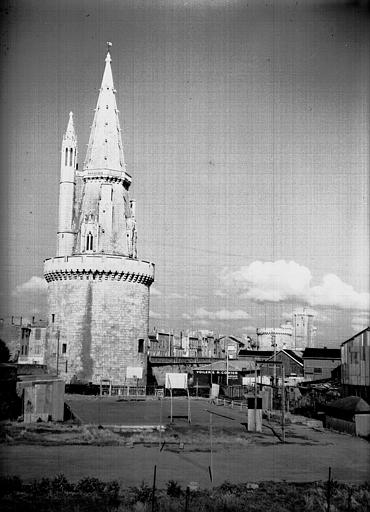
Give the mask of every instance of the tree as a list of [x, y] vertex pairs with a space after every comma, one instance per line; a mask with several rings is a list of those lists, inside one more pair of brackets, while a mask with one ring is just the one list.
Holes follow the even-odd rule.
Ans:
[[4, 341], [0, 339], [0, 363], [8, 362], [10, 357], [10, 353], [8, 348]]

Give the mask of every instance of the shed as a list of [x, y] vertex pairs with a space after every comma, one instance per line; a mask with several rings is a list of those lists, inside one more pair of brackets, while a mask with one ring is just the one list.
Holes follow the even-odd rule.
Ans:
[[64, 397], [65, 383], [63, 379], [47, 375], [42, 375], [38, 376], [32, 375], [27, 376], [19, 376], [17, 384], [17, 393], [23, 397], [23, 416], [25, 422], [47, 421], [50, 419], [54, 421], [63, 421], [64, 417]]
[[360, 436], [366, 436], [370, 435], [370, 405], [360, 397], [356, 396], [349, 396], [331, 402], [325, 406], [325, 425], [326, 427]]

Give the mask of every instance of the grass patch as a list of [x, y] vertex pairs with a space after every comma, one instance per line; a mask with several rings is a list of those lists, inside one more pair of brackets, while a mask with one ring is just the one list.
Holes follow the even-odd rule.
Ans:
[[[98, 479], [87, 477], [76, 483], [69, 482], [62, 474], [52, 479], [45, 478], [27, 483], [22, 481], [16, 476], [0, 478], [0, 503], [2, 512], [13, 512], [26, 510], [30, 512], [96, 512], [124, 512], [129, 511], [144, 512], [153, 510], [167, 512], [186, 510], [190, 512], [212, 511], [217, 512], [264, 512], [268, 510], [272, 512], [313, 512], [327, 510], [327, 487], [325, 482], [307, 483], [276, 483], [272, 482], [233, 484], [225, 481], [221, 486], [210, 489], [183, 489], [176, 481], [170, 480], [164, 489], [156, 489], [154, 493], [152, 487], [145, 482], [135, 487], [123, 488], [116, 481], [104, 482]], [[370, 484], [356, 486], [331, 482], [331, 512], [368, 512], [370, 503]]]

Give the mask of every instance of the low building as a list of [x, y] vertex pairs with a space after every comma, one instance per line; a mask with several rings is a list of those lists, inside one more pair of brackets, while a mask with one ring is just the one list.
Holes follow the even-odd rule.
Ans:
[[354, 395], [359, 396], [370, 403], [370, 327], [368, 327], [341, 344], [341, 382], [345, 396]]
[[16, 317], [12, 316], [12, 318], [0, 319], [0, 338], [6, 345], [10, 353], [10, 361], [17, 362], [21, 349], [22, 334], [26, 335], [21, 331], [24, 326], [22, 317]]
[[[266, 359], [266, 363], [261, 368], [261, 372], [263, 376], [273, 377], [275, 374], [278, 379], [282, 376], [282, 366], [284, 369], [284, 375], [285, 379], [292, 383], [297, 382], [297, 383], [304, 379], [304, 368], [303, 359], [293, 351], [284, 349], [277, 352], [275, 356], [273, 355]], [[277, 364], [274, 371], [274, 360], [281, 362], [283, 364]]]
[[219, 344], [221, 352], [221, 357], [225, 357], [228, 355], [229, 359], [237, 359], [240, 350], [244, 347], [244, 343], [237, 338], [228, 334], [227, 336], [221, 336], [219, 339]]
[[325, 427], [354, 435], [366, 437], [370, 435], [370, 406], [361, 397], [353, 396], [349, 396], [332, 402], [331, 402], [325, 406]]
[[46, 330], [46, 322], [39, 320], [35, 320], [35, 316], [30, 320], [26, 318], [13, 316], [10, 318], [4, 319], [0, 319], [0, 338], [4, 341], [8, 348], [10, 353], [10, 360], [22, 364], [44, 364], [44, 357]]
[[63, 421], [64, 417], [64, 397], [65, 383], [63, 379], [49, 375], [25, 375], [18, 376], [17, 389], [18, 395], [22, 396], [23, 408], [23, 420], [28, 423], [42, 421]]
[[18, 364], [36, 364], [43, 365], [44, 363], [47, 323], [42, 321], [39, 321], [22, 328], [21, 343], [21, 350], [18, 359]]
[[238, 359], [241, 359], [250, 361], [254, 361], [265, 360], [272, 356], [273, 356], [274, 352], [273, 350], [257, 350], [241, 349], [238, 355]]
[[303, 353], [302, 357], [304, 365], [304, 379], [307, 381], [326, 379], [330, 379], [332, 370], [333, 370], [341, 364], [341, 349], [330, 349], [326, 347], [321, 348], [306, 348]]
[[[149, 356], [157, 357], [194, 358], [226, 358], [226, 354], [222, 349], [221, 339], [216, 338], [214, 335], [210, 334], [205, 335], [199, 332], [188, 334], [184, 334], [180, 332], [153, 331], [149, 336]], [[225, 336], [224, 339], [231, 339], [230, 343], [236, 343], [238, 347], [244, 344], [235, 338]]]
[[194, 369], [194, 384], [201, 386], [211, 386], [211, 383], [223, 385], [243, 385], [243, 378], [250, 375], [254, 380], [255, 370], [255, 363], [248, 361], [232, 360], [230, 361], [220, 360]]

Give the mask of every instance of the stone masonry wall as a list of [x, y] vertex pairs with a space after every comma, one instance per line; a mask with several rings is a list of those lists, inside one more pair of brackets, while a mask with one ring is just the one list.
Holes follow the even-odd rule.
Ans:
[[[138, 384], [144, 384], [146, 380], [146, 357], [149, 316], [149, 285], [144, 283], [103, 279], [95, 279], [86, 276], [82, 278], [55, 280], [48, 283], [49, 315], [49, 325], [47, 335], [47, 362], [49, 370], [56, 372], [68, 382], [73, 378], [97, 384], [103, 379], [110, 379], [113, 384], [137, 384], [126, 378], [126, 367], [143, 367], [143, 378]], [[138, 339], [144, 339], [143, 353], [138, 352]], [[59, 344], [59, 355], [57, 358], [57, 348]]]

